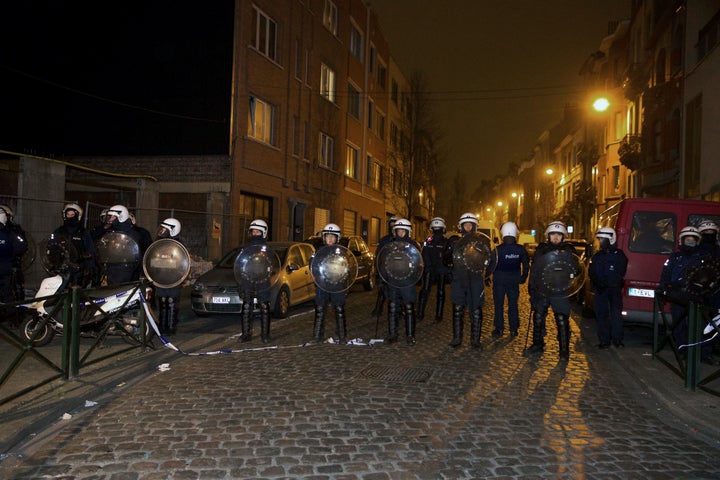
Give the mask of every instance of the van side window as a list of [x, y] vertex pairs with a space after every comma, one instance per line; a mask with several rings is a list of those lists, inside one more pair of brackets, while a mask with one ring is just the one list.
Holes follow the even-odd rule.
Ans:
[[633, 216], [628, 248], [631, 252], [669, 255], [674, 251], [677, 220], [673, 213], [652, 211], [636, 211]]

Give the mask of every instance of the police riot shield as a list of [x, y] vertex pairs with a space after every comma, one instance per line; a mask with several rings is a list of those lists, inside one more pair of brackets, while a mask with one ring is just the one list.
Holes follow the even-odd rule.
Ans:
[[357, 276], [358, 266], [356, 258], [348, 248], [340, 245], [326, 245], [319, 248], [312, 257], [310, 263], [310, 271], [316, 286], [321, 290], [332, 293], [342, 292], [348, 290], [353, 284]]
[[572, 296], [579, 292], [584, 283], [586, 270], [579, 257], [569, 250], [550, 250], [543, 254], [535, 257], [532, 268], [537, 271], [537, 285], [541, 294], [547, 297], [552, 297], [559, 298]]
[[720, 293], [720, 258], [713, 257], [708, 255], [702, 259], [701, 264], [688, 268], [682, 287], [692, 298], [703, 300]]
[[72, 241], [71, 237], [67, 236], [51, 234], [49, 238], [40, 242], [40, 255], [43, 268], [49, 273], [53, 275], [71, 273], [80, 269], [80, 259], [77, 250]]
[[96, 259], [101, 266], [106, 266], [110, 265], [115, 266], [124, 265], [129, 266], [139, 263], [141, 259], [138, 243], [130, 236], [121, 232], [108, 232], [98, 239], [96, 245]]
[[270, 289], [276, 282], [280, 272], [281, 264], [279, 258], [272, 248], [266, 245], [257, 245], [244, 246], [236, 258], [234, 265], [234, 276], [243, 291], [251, 293], [259, 293]]
[[424, 265], [421, 254], [417, 247], [411, 243], [398, 241], [392, 241], [381, 248], [378, 253], [377, 264], [378, 273], [385, 282], [391, 286], [398, 288], [408, 287], [416, 284], [422, 277]]
[[172, 288], [178, 286], [186, 279], [190, 272], [190, 263], [191, 259], [188, 250], [179, 241], [169, 238], [154, 241], [147, 249], [143, 257], [143, 269], [145, 276], [157, 286], [161, 288]]
[[486, 235], [480, 232], [476, 232], [465, 235], [457, 241], [453, 249], [453, 268], [470, 274], [485, 275], [485, 271], [490, 263], [492, 258], [497, 255], [496, 250], [492, 249], [490, 238]]

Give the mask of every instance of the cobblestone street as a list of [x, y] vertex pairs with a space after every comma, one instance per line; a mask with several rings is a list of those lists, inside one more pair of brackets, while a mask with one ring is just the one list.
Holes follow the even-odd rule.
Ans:
[[[554, 323], [549, 316], [545, 355], [534, 360], [521, 356], [527, 332], [529, 305], [522, 294], [520, 336], [492, 340], [491, 302], [484, 307], [483, 351], [470, 350], [467, 325], [463, 347], [453, 351], [446, 346], [452, 338], [448, 304], [443, 322], [437, 325], [427, 318], [418, 325], [416, 347], [405, 346], [402, 321], [398, 344], [366, 346], [326, 344], [302, 347], [313, 331], [310, 311], [273, 325], [273, 348], [267, 349], [257, 340], [241, 346], [237, 341], [238, 325], [226, 327], [216, 348], [257, 350], [207, 356], [173, 356], [168, 371], [150, 373], [146, 379], [59, 431], [56, 437], [25, 456], [10, 456], [0, 463], [2, 478], [125, 479], [338, 478], [349, 479], [571, 478], [586, 479], [720, 479], [720, 439], [698, 436], [654, 412], [640, 387], [634, 388], [615, 351], [597, 351], [594, 336], [577, 314], [573, 314], [571, 358], [567, 363], [558, 362]], [[369, 316], [375, 293], [355, 292], [348, 297], [348, 335], [366, 340], [375, 337], [375, 319]], [[335, 334], [334, 317], [330, 314], [326, 333]], [[378, 337], [383, 337], [387, 326], [382, 316]], [[435, 311], [432, 296], [427, 311]], [[667, 371], [669, 381], [680, 382]], [[173, 340], [182, 345], [181, 333]]]

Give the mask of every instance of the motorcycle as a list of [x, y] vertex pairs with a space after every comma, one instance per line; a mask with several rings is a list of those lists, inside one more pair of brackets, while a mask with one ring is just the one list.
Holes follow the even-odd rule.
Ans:
[[[48, 344], [56, 334], [62, 334], [66, 323], [64, 317], [66, 311], [71, 315], [72, 304], [66, 309], [58, 294], [69, 291], [70, 281], [80, 268], [76, 251], [70, 239], [52, 236], [41, 244], [41, 255], [44, 267], [52, 276], [43, 279], [33, 302], [26, 305], [32, 315], [21, 323], [21, 336], [36, 347]], [[140, 281], [121, 285], [79, 290], [80, 336], [119, 335], [130, 343], [137, 343], [141, 333], [140, 310], [150, 295], [151, 287]], [[154, 243], [143, 259], [143, 269], [147, 278], [162, 287], [179, 285], [189, 273], [190, 256], [184, 246], [175, 240], [165, 239]], [[103, 243], [98, 243], [97, 260], [104, 267], [110, 265], [128, 268], [139, 261], [139, 250], [135, 241], [123, 233], [112, 232], [105, 235]], [[149, 322], [145, 322], [145, 339], [150, 339], [155, 332]]]

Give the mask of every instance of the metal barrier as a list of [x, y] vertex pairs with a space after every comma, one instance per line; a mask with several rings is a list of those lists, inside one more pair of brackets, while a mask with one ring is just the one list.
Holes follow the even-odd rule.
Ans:
[[[660, 291], [656, 291], [654, 303], [653, 330], [653, 358], [658, 360], [679, 376], [685, 380], [685, 387], [693, 391], [697, 388], [714, 395], [720, 396], [720, 390], [708, 387], [709, 383], [720, 377], [720, 368], [716, 368], [702, 379], [700, 365], [702, 345], [698, 344], [703, 340], [703, 329], [710, 321], [703, 303], [694, 300], [674, 299]], [[669, 319], [664, 307], [669, 302], [687, 304], [688, 339], [678, 339], [675, 335], [676, 328], [683, 319]], [[659, 354], [666, 346], [670, 346], [675, 362], [670, 361]], [[680, 346], [687, 346], [681, 350]], [[687, 354], [682, 354], [685, 349]]]
[[[7, 326], [9, 322], [0, 322], [0, 337], [19, 351], [0, 376], [0, 390], [13, 374], [18, 372], [18, 368], [25, 357], [31, 355], [57, 374], [51, 376], [0, 399], [0, 405], [7, 403], [57, 379], [69, 380], [79, 376], [80, 369], [137, 348], [144, 352], [149, 348], [154, 349], [152, 342], [152, 335], [146, 335], [148, 327], [145, 311], [141, 305], [138, 309], [138, 334], [128, 331], [127, 324], [120, 318], [127, 313], [126, 308], [129, 301], [137, 291], [145, 302], [143, 281], [124, 284], [133, 289], [123, 304], [113, 313], [105, 313], [89, 295], [89, 291], [74, 287], [60, 294], [4, 304], [4, 308], [17, 308], [28, 312], [26, 307], [29, 303], [44, 300], [56, 301], [46, 317], [42, 318], [30, 340], [22, 338]], [[37, 337], [47, 325], [51, 318], [62, 312], [63, 319], [61, 356], [59, 363], [50, 359], [40, 351], [41, 347], [33, 345]], [[80, 357], [81, 316], [95, 315], [96, 311], [102, 318], [95, 322], [101, 324], [99, 332], [85, 354]], [[91, 360], [90, 356], [102, 343], [110, 333], [119, 335], [128, 343], [128, 347], [120, 349]]]

